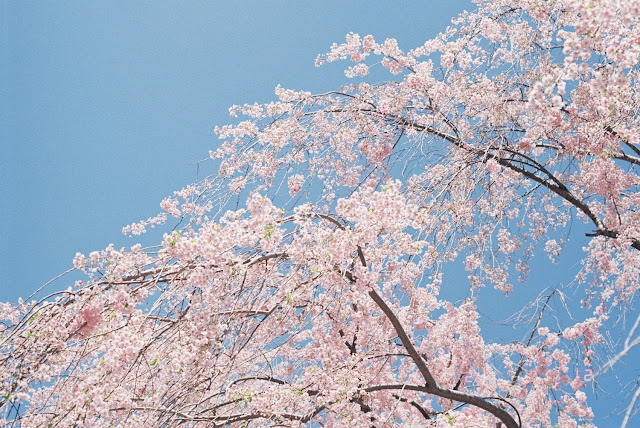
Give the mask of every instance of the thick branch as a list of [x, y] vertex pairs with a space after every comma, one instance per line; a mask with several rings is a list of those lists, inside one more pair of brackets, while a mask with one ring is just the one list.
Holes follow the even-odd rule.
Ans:
[[489, 402], [483, 398], [453, 390], [443, 389], [438, 387], [424, 360], [418, 353], [398, 319], [379, 294], [372, 288], [368, 294], [376, 303], [389, 319], [406, 349], [426, 381], [425, 392], [441, 397], [472, 405], [480, 408], [492, 414], [502, 421], [509, 428], [518, 428], [520, 425], [513, 418], [510, 414], [503, 409]]
[[[457, 137], [444, 133], [432, 127], [418, 124], [411, 121], [405, 118], [395, 116], [391, 116], [394, 120], [402, 126], [413, 128], [419, 131], [428, 133], [451, 143], [462, 149], [480, 156], [491, 158], [503, 166], [514, 171], [552, 191], [581, 211], [592, 221], [595, 226], [597, 231], [595, 235], [586, 235], [589, 236], [604, 236], [615, 239], [619, 236], [619, 232], [610, 230], [606, 227], [600, 218], [582, 201], [574, 196], [569, 189], [541, 165], [537, 161], [532, 167], [546, 174], [550, 180], [541, 177], [530, 171], [520, 166], [514, 165], [515, 160], [503, 158], [495, 154], [486, 153], [486, 152], [466, 145]], [[640, 251], [640, 240], [634, 238], [631, 245], [635, 249]], [[625, 155], [623, 160], [629, 161], [636, 164], [635, 158]], [[523, 157], [531, 161], [533, 160], [523, 155], [523, 154], [511, 151], [512, 153]], [[382, 113], [375, 112], [377, 115]]]
[[373, 288], [368, 291], [369, 295], [380, 308], [390, 321], [404, 346], [415, 363], [426, 382], [427, 386], [435, 388], [437, 387], [436, 382], [426, 364], [412, 343], [397, 317], [378, 293]]
[[[420, 355], [411, 341], [399, 320], [391, 309], [372, 286], [368, 293], [389, 320], [394, 328], [399, 338], [425, 380], [426, 384], [422, 391], [437, 396], [476, 406], [492, 414], [502, 421], [509, 428], [516, 428], [520, 427], [509, 413], [500, 407], [493, 404], [483, 398], [453, 390], [439, 388], [425, 361]], [[355, 275], [349, 271], [343, 271], [342, 273], [346, 278], [352, 282], [356, 281]], [[362, 265], [366, 267], [366, 261], [361, 247], [358, 247], [358, 252]]]

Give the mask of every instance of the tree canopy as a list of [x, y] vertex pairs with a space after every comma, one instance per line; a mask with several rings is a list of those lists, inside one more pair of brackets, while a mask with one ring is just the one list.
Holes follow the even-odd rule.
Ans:
[[[345, 72], [351, 83], [320, 94], [276, 88], [276, 102], [231, 107], [236, 123], [215, 129], [222, 142], [210, 155], [221, 163], [218, 174], [184, 188], [161, 202], [162, 213], [124, 228], [124, 234], [139, 235], [150, 227], [167, 228], [161, 243], [155, 247], [108, 248], [74, 258], [74, 268], [86, 272], [86, 279], [44, 298], [0, 306], [0, 418], [8, 426], [434, 426], [591, 427], [591, 380], [622, 375], [623, 408], [616, 422], [627, 426], [637, 411], [639, 391], [636, 367], [618, 371], [639, 341], [640, 315], [634, 306], [640, 284], [640, 138], [638, 81], [640, 70], [640, 2], [613, 0], [476, 0], [477, 11], [462, 13], [437, 37], [407, 52], [394, 41], [350, 34], [316, 62], [352, 61]], [[498, 340], [479, 328], [484, 294], [498, 290], [507, 300], [521, 286], [539, 291], [524, 309], [532, 322], [516, 325], [519, 340]], [[557, 261], [568, 248], [579, 248], [583, 256], [572, 285], [581, 301], [569, 303], [562, 288], [549, 289], [529, 280], [530, 271]], [[444, 288], [465, 290], [461, 300], [448, 300]], [[548, 306], [560, 300], [565, 315], [549, 315]], [[521, 309], [504, 306], [504, 318]]]

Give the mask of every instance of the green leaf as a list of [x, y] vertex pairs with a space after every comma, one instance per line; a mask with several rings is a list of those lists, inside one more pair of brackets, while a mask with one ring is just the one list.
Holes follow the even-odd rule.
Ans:
[[454, 426], [454, 417], [450, 416], [452, 415], [446, 414], [444, 415], [447, 417], [447, 421], [449, 425]]
[[157, 364], [158, 360], [157, 358], [156, 358], [152, 360], [150, 364], [150, 366], [155, 366]]
[[182, 237], [182, 235], [180, 231], [176, 231], [173, 235], [173, 239], [171, 240], [169, 244], [170, 248], [173, 248], [176, 244], [178, 239]]
[[274, 229], [272, 225], [268, 224], [265, 227], [265, 239], [270, 239], [272, 235]]

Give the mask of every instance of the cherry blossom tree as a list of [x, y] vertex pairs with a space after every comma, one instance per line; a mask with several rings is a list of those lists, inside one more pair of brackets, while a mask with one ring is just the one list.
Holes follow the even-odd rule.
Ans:
[[[443, 33], [411, 51], [402, 51], [395, 40], [350, 34], [316, 63], [351, 60], [345, 73], [352, 83], [319, 95], [276, 87], [277, 102], [232, 107], [230, 115], [245, 117], [216, 130], [222, 142], [210, 155], [221, 162], [218, 174], [179, 191], [162, 201], [160, 215], [124, 228], [125, 235], [145, 234], [147, 228], [168, 226], [160, 246], [106, 249], [75, 257], [73, 266], [87, 278], [44, 298], [0, 306], [0, 417], [7, 426], [332, 426], [589, 427], [594, 419], [586, 378], [575, 371], [588, 369], [597, 377], [615, 375], [639, 341], [640, 317], [634, 307], [640, 281], [640, 126], [638, 122], [640, 57], [640, 1], [630, 0], [476, 0], [477, 11], [461, 13]], [[506, 300], [521, 287], [538, 288], [539, 296], [526, 307], [532, 322], [520, 325], [521, 340], [496, 341], [480, 329], [482, 295], [498, 290]], [[529, 280], [529, 271], [553, 262], [572, 246], [584, 254], [573, 285], [581, 301], [570, 317], [548, 317], [550, 303], [565, 298], [562, 289], [547, 290]], [[628, 392], [617, 424], [628, 425], [638, 409], [637, 379], [625, 383]], [[462, 300], [446, 300], [444, 288], [465, 289]], [[386, 83], [370, 83], [369, 72], [389, 73]], [[617, 327], [625, 336], [616, 340], [606, 333]], [[466, 270], [463, 276], [450, 275], [452, 268]], [[518, 309], [505, 306], [505, 318]]]

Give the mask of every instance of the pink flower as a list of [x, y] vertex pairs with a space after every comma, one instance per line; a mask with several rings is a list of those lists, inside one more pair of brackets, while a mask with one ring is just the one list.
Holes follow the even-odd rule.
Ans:
[[83, 338], [90, 336], [96, 329], [102, 320], [102, 306], [97, 302], [91, 302], [83, 307], [80, 311], [76, 320], [72, 327], [72, 331], [76, 333]]
[[494, 174], [499, 172], [501, 171], [501, 167], [495, 159], [489, 159], [486, 163], [488, 171]]
[[87, 259], [83, 254], [78, 252], [75, 256], [73, 260], [73, 264], [76, 269], [84, 269]]
[[299, 175], [294, 175], [288, 178], [288, 181], [289, 193], [292, 197], [300, 191], [305, 180], [304, 181], [304, 176], [297, 174]]

